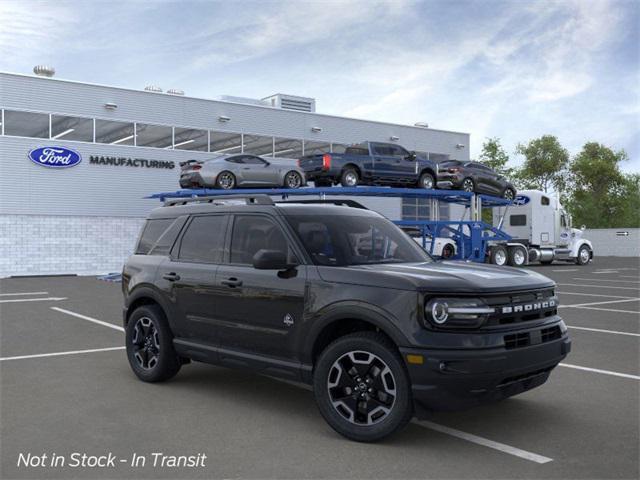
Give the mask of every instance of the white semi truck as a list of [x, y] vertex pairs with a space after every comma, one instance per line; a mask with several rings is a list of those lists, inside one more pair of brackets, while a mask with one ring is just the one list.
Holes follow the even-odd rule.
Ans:
[[512, 237], [512, 241], [489, 244], [489, 262], [499, 265], [521, 266], [530, 263], [538, 262], [548, 265], [554, 261], [568, 261], [583, 265], [588, 264], [593, 258], [593, 248], [591, 242], [583, 237], [584, 226], [579, 229], [573, 228], [571, 216], [565, 211], [557, 198], [537, 190], [519, 191], [512, 205], [505, 207], [493, 207], [493, 225]]

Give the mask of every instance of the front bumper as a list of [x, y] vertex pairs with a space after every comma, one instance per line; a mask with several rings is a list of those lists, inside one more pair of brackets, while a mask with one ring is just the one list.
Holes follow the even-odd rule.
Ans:
[[[508, 349], [504, 347], [485, 349], [456, 349], [428, 350], [413, 348], [400, 348], [411, 380], [414, 400], [418, 415], [433, 410], [458, 410], [506, 398], [542, 385], [547, 379], [552, 369], [566, 357], [571, 348], [571, 342], [565, 331], [557, 340], [521, 348]], [[421, 355], [424, 359], [423, 364], [407, 363], [407, 355]]]

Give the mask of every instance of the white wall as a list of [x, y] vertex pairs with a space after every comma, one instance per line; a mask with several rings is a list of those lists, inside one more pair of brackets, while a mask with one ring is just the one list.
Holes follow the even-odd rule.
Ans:
[[[594, 248], [594, 253], [595, 257], [602, 256], [640, 257], [640, 229], [636, 228], [619, 228], [615, 229], [587, 229], [582, 237], [591, 241]], [[620, 235], [626, 231], [629, 235]]]
[[132, 253], [141, 228], [144, 222], [144, 218], [123, 217], [51, 216], [35, 215], [0, 215], [0, 277], [23, 275], [41, 275], [64, 274], [95, 275], [121, 271], [125, 259]]

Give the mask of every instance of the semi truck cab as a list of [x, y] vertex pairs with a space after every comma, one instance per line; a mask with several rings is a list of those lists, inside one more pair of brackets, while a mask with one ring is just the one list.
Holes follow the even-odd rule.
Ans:
[[510, 244], [522, 244], [528, 249], [528, 261], [547, 264], [557, 260], [574, 261], [579, 264], [589, 263], [593, 258], [593, 248], [591, 242], [583, 237], [585, 227], [578, 229], [572, 227], [572, 220], [570, 215], [561, 204], [558, 198], [541, 191], [533, 190], [527, 190], [519, 192], [511, 206], [493, 209], [493, 226], [500, 227], [513, 238]]

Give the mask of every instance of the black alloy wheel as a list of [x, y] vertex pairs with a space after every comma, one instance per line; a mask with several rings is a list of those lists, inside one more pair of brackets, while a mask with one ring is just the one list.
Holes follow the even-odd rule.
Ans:
[[510, 188], [506, 188], [503, 194], [503, 198], [507, 200], [513, 201], [515, 197], [515, 192]]
[[377, 441], [393, 433], [406, 425], [413, 413], [413, 404], [410, 385], [406, 368], [395, 346], [386, 336], [376, 332], [357, 332], [337, 339], [322, 352], [315, 366], [314, 373], [314, 392], [320, 412], [332, 428], [344, 436], [353, 440], [366, 442]]
[[143, 305], [132, 312], [125, 329], [125, 341], [127, 356], [130, 365], [133, 371], [139, 379], [148, 382], [158, 382], [170, 379], [177, 374], [181, 367], [183, 361], [177, 354], [173, 345], [173, 337], [163, 312], [158, 305]]

